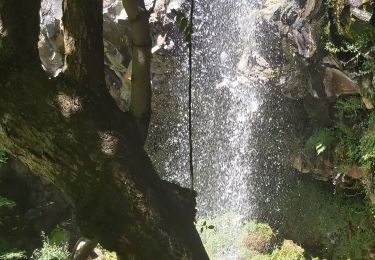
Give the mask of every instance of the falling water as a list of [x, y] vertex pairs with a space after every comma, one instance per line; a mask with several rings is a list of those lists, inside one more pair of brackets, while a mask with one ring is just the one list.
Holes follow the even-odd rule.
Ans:
[[258, 109], [260, 103], [258, 82], [250, 74], [244, 75], [248, 66], [249, 58], [255, 53], [256, 21], [255, 17], [257, 13], [255, 1], [233, 0], [213, 1], [198, 1], [197, 7], [195, 43], [194, 106], [194, 158], [196, 173], [196, 187], [200, 195], [198, 199], [198, 206], [202, 214], [215, 215], [229, 211], [242, 215], [248, 215], [252, 209], [251, 193], [252, 185], [249, 178], [254, 172], [252, 160], [254, 160], [253, 131], [253, 118]]
[[[253, 165], [257, 152], [253, 141], [254, 120], [261, 102], [259, 91], [260, 85], [256, 74], [251, 67], [257, 53], [256, 40], [258, 5], [258, 1], [232, 0], [204, 1], [196, 1], [196, 10], [194, 16], [193, 57], [193, 151], [195, 178], [195, 188], [198, 192], [198, 215], [202, 217], [213, 217], [226, 212], [233, 212], [238, 215], [247, 216], [251, 213], [254, 203], [252, 189], [251, 177], [254, 173]], [[170, 120], [166, 119], [163, 113], [163, 125], [155, 119], [151, 130], [151, 136], [158, 136], [162, 133], [167, 137], [163, 140], [158, 139], [158, 155], [151, 153], [159, 171], [164, 172], [164, 177], [170, 180], [176, 181], [183, 185], [188, 187], [189, 178], [187, 160], [188, 156], [187, 131], [187, 89], [186, 66], [186, 50], [182, 46], [179, 51], [182, 69], [177, 70], [168, 81], [169, 87], [167, 91], [170, 99], [175, 99], [179, 106], [176, 112], [176, 107], [168, 107], [168, 111], [174, 110], [178, 116], [174, 116], [169, 113]], [[161, 107], [153, 108], [160, 113]]]

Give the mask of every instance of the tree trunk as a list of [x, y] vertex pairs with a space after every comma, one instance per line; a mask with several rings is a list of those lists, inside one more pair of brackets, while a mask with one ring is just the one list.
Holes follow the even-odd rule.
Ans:
[[137, 128], [141, 138], [141, 142], [144, 143], [146, 139], [151, 115], [151, 89], [150, 76], [151, 54], [151, 50], [152, 44], [150, 35], [149, 20], [149, 14], [145, 7], [144, 0], [123, 0], [124, 7], [129, 17], [128, 18], [130, 22], [130, 36], [132, 43], [132, 69], [131, 86], [132, 84], [131, 98], [130, 111], [135, 118], [137, 126]]
[[74, 207], [77, 223], [83, 235], [89, 238], [98, 240], [105, 248], [116, 251], [121, 259], [208, 259], [193, 223], [195, 212], [195, 193], [187, 189], [163, 181], [159, 178], [142, 146], [137, 119], [133, 115], [120, 111], [110, 97], [104, 85], [102, 36], [101, 19], [102, 11], [98, 0], [91, 1], [87, 4], [79, 0], [64, 0], [64, 32], [67, 50], [66, 63], [63, 76], [58, 79], [48, 79], [47, 75], [41, 70], [36, 43], [39, 31], [38, 15], [40, 0], [0, 0], [1, 31], [0, 40], [0, 142], [9, 153], [18, 158], [37, 174], [51, 181], [64, 191]]

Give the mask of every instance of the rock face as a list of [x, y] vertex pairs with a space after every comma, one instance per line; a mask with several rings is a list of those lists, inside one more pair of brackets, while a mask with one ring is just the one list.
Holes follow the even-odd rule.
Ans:
[[[273, 44], [277, 43], [282, 57], [281, 61], [270, 58], [265, 58], [270, 65], [278, 68], [278, 84], [284, 96], [302, 103], [304, 110], [308, 116], [305, 122], [305, 132], [301, 134], [302, 143], [310, 140], [319, 129], [328, 129], [334, 133], [334, 143], [331, 148], [327, 148], [317, 140], [325, 136], [318, 136], [314, 148], [303, 148], [292, 157], [291, 164], [298, 172], [312, 175], [318, 179], [332, 182], [341, 187], [350, 186], [354, 183], [363, 182], [368, 188], [370, 198], [374, 203], [374, 182], [368, 173], [374, 170], [372, 164], [364, 159], [375, 147], [371, 148], [365, 145], [372, 128], [368, 119], [373, 113], [375, 98], [374, 76], [375, 72], [374, 60], [375, 28], [370, 21], [372, 8], [371, 1], [332, 1], [328, 4], [315, 0], [298, 1], [285, 0], [281, 1], [266, 1], [262, 14], [262, 21], [265, 27], [274, 29], [275, 36]], [[355, 141], [358, 145], [348, 145]]]
[[324, 87], [326, 97], [332, 97], [336, 96], [337, 97], [341, 95], [355, 95], [360, 94], [360, 90], [357, 84], [344, 73], [341, 71], [335, 68], [326, 67], [324, 71], [324, 75], [323, 82], [325, 89]]

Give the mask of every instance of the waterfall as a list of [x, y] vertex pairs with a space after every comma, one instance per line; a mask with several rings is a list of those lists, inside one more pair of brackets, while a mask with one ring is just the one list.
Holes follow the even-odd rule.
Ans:
[[[196, 1], [196, 11], [194, 15], [193, 55], [193, 155], [195, 175], [195, 188], [198, 193], [198, 216], [203, 217], [213, 217], [226, 212], [232, 212], [244, 216], [251, 214], [254, 202], [253, 198], [251, 178], [255, 171], [253, 165], [257, 153], [253, 138], [254, 119], [261, 103], [260, 92], [261, 86], [257, 72], [252, 68], [259, 59], [256, 41], [258, 1], [232, 0], [204, 1]], [[188, 164], [187, 123], [187, 88], [186, 49], [181, 41], [177, 45], [179, 49], [178, 69], [173, 74], [162, 89], [154, 89], [154, 103], [159, 104], [158, 92], [168, 93], [169, 98], [179, 105], [172, 107], [167, 103], [162, 106], [158, 105], [154, 110], [163, 115], [154, 115], [148, 148], [157, 168], [166, 179], [175, 181], [187, 187], [189, 182]], [[158, 138], [157, 145], [153, 138], [164, 134], [165, 139]], [[164, 108], [166, 113], [159, 112]]]
[[252, 184], [249, 177], [254, 173], [253, 162], [256, 153], [253, 143], [253, 120], [261, 101], [259, 95], [259, 86], [257, 81], [251, 74], [251, 61], [256, 52], [256, 3], [250, 1], [236, 0], [222, 0], [218, 1], [197, 1], [196, 32], [193, 39], [194, 45], [194, 102], [193, 106], [194, 158], [196, 173], [196, 188], [199, 194], [198, 199], [198, 209], [200, 214], [212, 216], [230, 211], [242, 215], [250, 215], [252, 208]]

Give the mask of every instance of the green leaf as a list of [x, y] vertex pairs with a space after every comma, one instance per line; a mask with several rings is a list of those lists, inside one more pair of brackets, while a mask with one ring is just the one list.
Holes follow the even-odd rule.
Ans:
[[319, 155], [325, 151], [326, 150], [326, 146], [321, 143], [319, 143], [316, 147], [316, 151], [318, 156]]
[[0, 207], [2, 207], [10, 209], [14, 208], [16, 205], [16, 203], [15, 202], [4, 197], [0, 196]]
[[20, 251], [16, 252], [8, 252], [4, 254], [0, 255], [0, 260], [8, 260], [9, 258], [9, 260], [13, 259], [11, 260], [20, 259], [26, 259], [26, 252], [24, 251]]
[[206, 228], [210, 229], [214, 229], [214, 226], [212, 225], [210, 225]]

